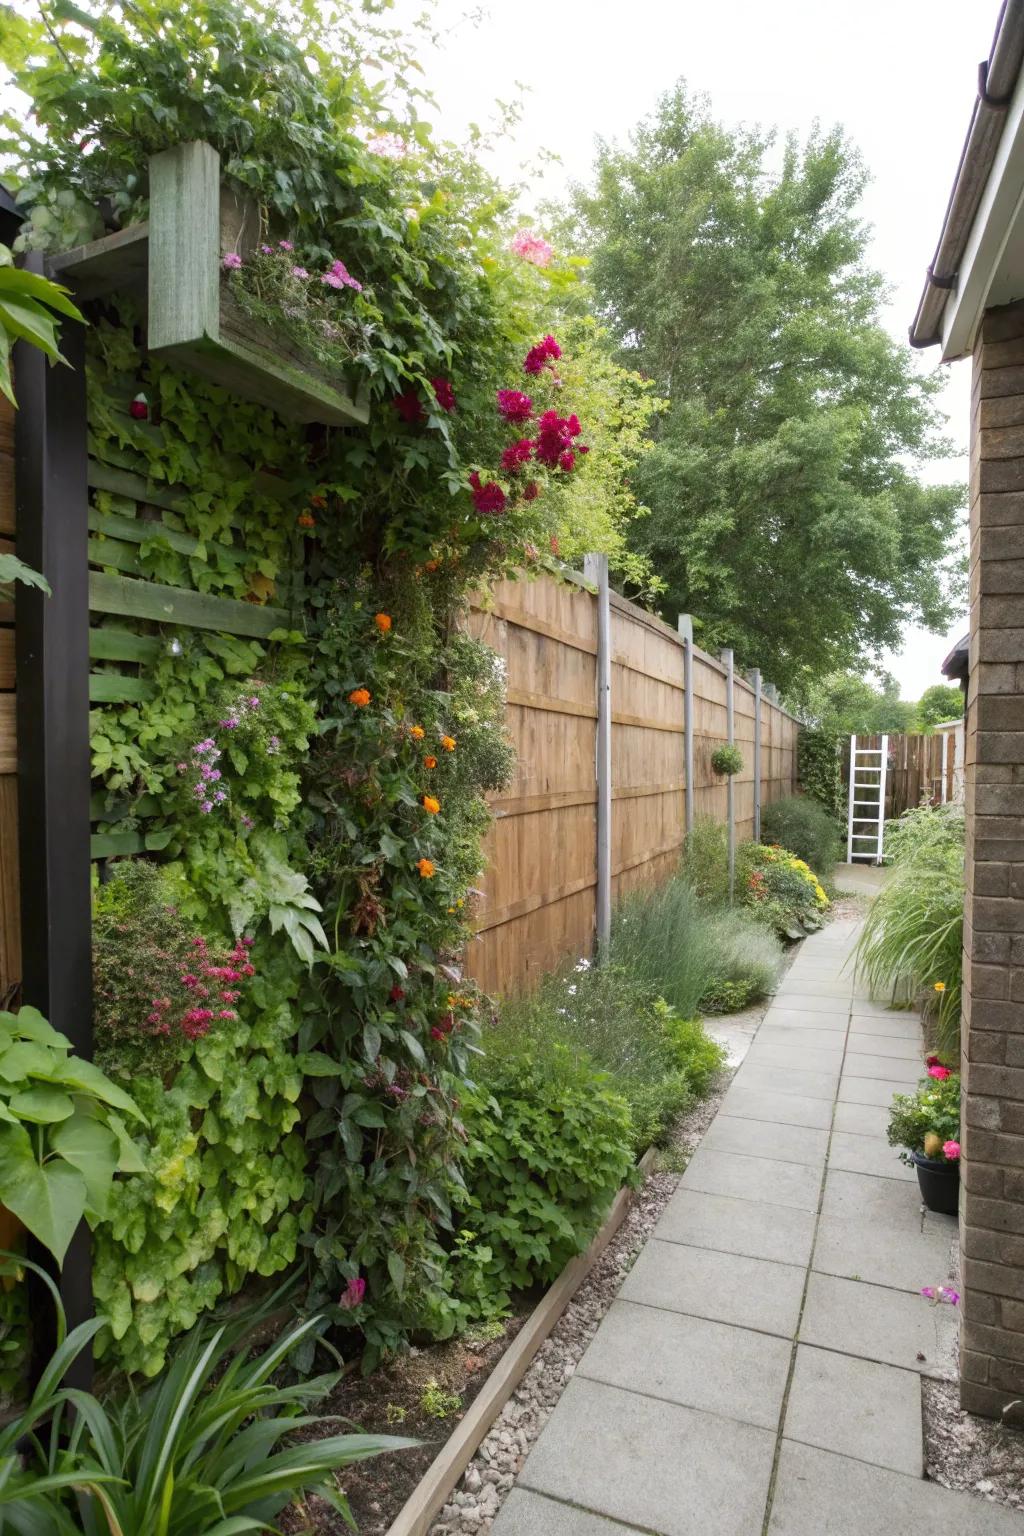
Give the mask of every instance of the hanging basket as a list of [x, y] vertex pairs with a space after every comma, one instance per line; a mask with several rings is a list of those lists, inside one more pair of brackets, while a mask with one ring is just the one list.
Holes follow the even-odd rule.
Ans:
[[715, 750], [711, 757], [711, 766], [714, 773], [721, 777], [731, 777], [742, 771], [744, 765], [742, 755], [738, 748], [733, 745], [723, 745]]

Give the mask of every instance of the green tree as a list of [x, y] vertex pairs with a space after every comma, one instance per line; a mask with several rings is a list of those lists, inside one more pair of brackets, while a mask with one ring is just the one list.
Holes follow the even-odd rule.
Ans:
[[917, 704], [915, 718], [916, 728], [926, 732], [940, 722], [961, 718], [964, 711], [964, 697], [960, 687], [948, 684], [935, 684], [925, 690]]
[[911, 702], [900, 699], [898, 685], [890, 674], [882, 672], [879, 689], [854, 672], [838, 672], [826, 676], [804, 690], [798, 707], [804, 718], [826, 731], [841, 735], [886, 733], [897, 734], [915, 729], [916, 706]]
[[865, 172], [840, 132], [813, 132], [803, 146], [787, 140], [778, 172], [770, 175], [773, 136], [754, 130], [723, 128], [679, 85], [635, 131], [627, 148], [600, 143], [592, 187], [574, 189], [570, 218], [579, 244], [590, 253], [597, 304], [629, 364], [651, 377], [670, 405], [659, 419], [655, 450], [636, 469], [636, 492], [651, 514], [633, 524], [629, 537], [665, 581], [664, 611], [692, 611], [704, 646], [732, 645], [741, 664], [756, 664], [782, 688], [853, 664], [868, 651], [895, 644], [909, 621], [942, 627], [956, 576], [946, 562], [964, 494], [959, 485], [924, 486], [907, 463], [947, 453], [932, 400], [940, 381], [917, 373], [907, 348], [894, 342], [878, 323], [884, 283], [865, 263], [867, 233], [856, 215]]

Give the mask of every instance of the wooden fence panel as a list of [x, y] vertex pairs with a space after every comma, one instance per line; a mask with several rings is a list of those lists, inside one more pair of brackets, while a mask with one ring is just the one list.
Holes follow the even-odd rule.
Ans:
[[[468, 628], [496, 650], [508, 666], [508, 727], [518, 755], [514, 782], [491, 803], [496, 817], [486, 842], [487, 870], [476, 914], [477, 937], [467, 956], [467, 969], [485, 990], [500, 994], [527, 988], [566, 960], [592, 955], [596, 920], [596, 853], [597, 599], [581, 581], [545, 576], [500, 584], [472, 610]], [[641, 883], [665, 880], [678, 866], [685, 836], [685, 776], [683, 647], [679, 636], [659, 619], [611, 594], [612, 892], [615, 900]], [[726, 739], [726, 673], [721, 661], [694, 649], [694, 813], [726, 821], [727, 785], [711, 771], [710, 756]], [[797, 721], [767, 699], [762, 700], [762, 804], [795, 792]], [[753, 689], [738, 677], [734, 689], [735, 736], [745, 764], [734, 785], [737, 839], [750, 838], [753, 828]]]
[[[0, 590], [0, 1007], [5, 1007], [21, 980], [21, 932], [18, 858], [15, 699], [14, 603], [3, 601], [4, 593]], [[0, 551], [13, 553], [15, 528], [14, 466], [14, 408], [0, 395]]]
[[[885, 814], [887, 819], [897, 817], [924, 802], [937, 806], [943, 799], [943, 779], [946, 772], [945, 745], [946, 739], [942, 733], [924, 734], [888, 734], [888, 746]], [[882, 743], [882, 734], [858, 735], [857, 742], [860, 749], [879, 749]], [[849, 739], [841, 753], [843, 784], [849, 783]]]

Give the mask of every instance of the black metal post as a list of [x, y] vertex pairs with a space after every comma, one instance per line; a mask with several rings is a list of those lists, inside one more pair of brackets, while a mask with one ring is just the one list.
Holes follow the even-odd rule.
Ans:
[[[20, 583], [16, 598], [16, 661], [19, 827], [23, 945], [23, 1001], [39, 1008], [85, 1058], [92, 1055], [92, 969], [91, 964], [88, 523], [85, 345], [82, 325], [65, 320], [60, 344], [69, 366], [51, 365], [39, 351], [19, 342], [14, 359], [16, 392], [15, 467], [18, 556], [48, 578], [53, 596]], [[70, 1246], [58, 1280], [70, 1328], [93, 1314], [89, 1232], [83, 1221]], [[52, 1348], [52, 1303], [33, 1303], [37, 1357]], [[91, 1357], [82, 1355], [68, 1378], [69, 1384], [88, 1385], [92, 1371]], [[27, 267], [42, 272], [41, 258], [29, 257]]]

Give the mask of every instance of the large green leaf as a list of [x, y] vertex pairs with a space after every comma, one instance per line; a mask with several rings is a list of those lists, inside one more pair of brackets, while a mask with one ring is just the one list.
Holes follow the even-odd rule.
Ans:
[[39, 1239], [61, 1263], [85, 1208], [87, 1196], [85, 1180], [78, 1171], [65, 1162], [54, 1160], [41, 1167], [35, 1158], [29, 1133], [20, 1125], [0, 1124], [0, 1201], [22, 1221], [27, 1230]]
[[[59, 1082], [74, 1090], [85, 1092], [139, 1119], [145, 1118], [131, 1097], [108, 1079], [104, 1073], [92, 1063], [73, 1056], [65, 1061], [52, 1064], [50, 1071], [47, 1075], [49, 1080]], [[0, 1075], [3, 1075], [3, 1067], [6, 1057], [0, 1057]]]
[[32, 1041], [18, 1041], [0, 1055], [0, 1079], [6, 1082], [20, 1082], [32, 1076], [53, 1082], [55, 1069], [59, 1067], [60, 1061], [52, 1049]]
[[97, 1216], [104, 1216], [108, 1208], [111, 1184], [118, 1165], [119, 1145], [116, 1134], [99, 1121], [79, 1112], [71, 1119], [59, 1125], [50, 1133], [49, 1142], [53, 1150], [80, 1172], [85, 1181], [90, 1211]]
[[52, 1085], [42, 1085], [14, 1093], [9, 1101], [9, 1109], [17, 1120], [40, 1124], [50, 1124], [70, 1119], [75, 1113], [74, 1101], [69, 1094]]
[[84, 322], [84, 317], [71, 300], [66, 288], [39, 274], [8, 266], [0, 268], [0, 298], [19, 297], [28, 298], [55, 310], [68, 317]]
[[48, 312], [32, 299], [0, 294], [0, 325], [10, 336], [26, 341], [42, 350], [52, 361], [61, 360], [57, 339], [57, 323]]
[[71, 1042], [67, 1037], [52, 1026], [37, 1008], [25, 1006], [16, 1014], [0, 1015], [0, 1022], [9, 1025], [13, 1033], [23, 1038], [70, 1052]]

